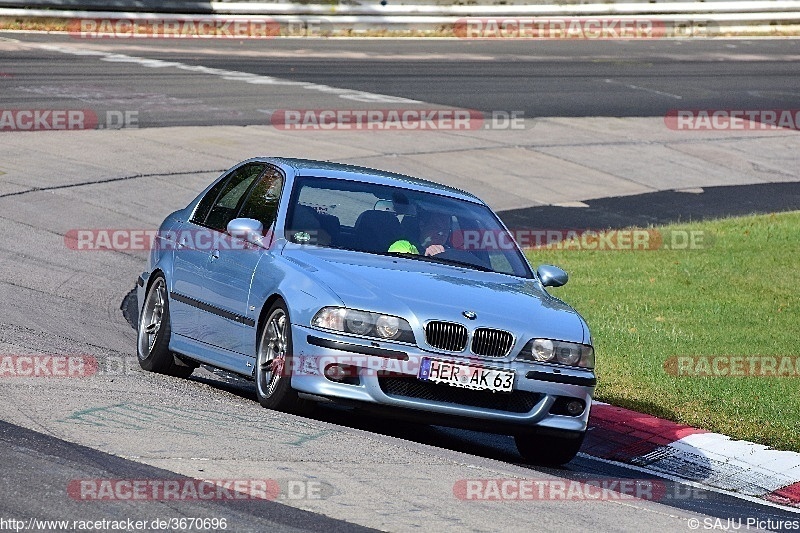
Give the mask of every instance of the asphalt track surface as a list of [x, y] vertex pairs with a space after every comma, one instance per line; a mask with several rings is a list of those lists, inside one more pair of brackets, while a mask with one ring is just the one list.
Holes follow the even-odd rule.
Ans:
[[[84, 520], [89, 519], [80, 501], [64, 502], [62, 496], [63, 490], [75, 477], [89, 474], [109, 479], [164, 479], [182, 481], [190, 479], [166, 471], [61, 440], [0, 421], [0, 441], [4, 447], [2, 487], [4, 494], [16, 494], [6, 498], [1, 508], [4, 518], [16, 517], [23, 518], [35, 517], [43, 521]], [[178, 510], [173, 502], [116, 502], [94, 511], [90, 519], [96, 521], [115, 521], [123, 518], [152, 524], [153, 519], [165, 519], [178, 516], [187, 517], [224, 517], [227, 521], [226, 530], [254, 532], [264, 531], [291, 532], [305, 531], [356, 532], [373, 530], [298, 509], [269, 500], [212, 500], [187, 503], [183, 501]]]
[[[122, 55], [251, 74], [298, 84], [306, 82], [318, 88], [305, 91], [277, 84], [274, 97], [265, 100], [259, 86], [222, 87], [215, 78], [169, 68], [150, 68], [143, 77], [141, 64], [112, 58], [103, 59], [34, 48], [5, 57], [0, 74], [5, 109], [75, 108], [77, 103], [97, 114], [102, 128], [105, 113], [135, 112], [137, 127], [272, 124], [276, 110], [395, 108], [410, 109], [421, 106], [403, 103], [404, 98], [428, 108], [466, 108], [491, 113], [518, 113], [522, 117], [661, 117], [675, 109], [747, 110], [758, 109], [800, 109], [800, 39], [743, 39], [559, 41], [379, 40], [275, 39], [197, 41], [157, 39], [82, 39], [70, 36], [7, 34], [16, 39], [65, 47], [81, 47]], [[752, 213], [790, 210], [800, 208], [800, 185], [795, 180], [781, 183], [709, 188], [704, 195], [693, 198], [669, 191], [594, 200], [586, 210], [529, 205], [518, 209], [498, 209], [505, 222], [512, 227], [624, 227]], [[388, 96], [371, 102], [358, 98], [330, 98], [327, 87]], [[381, 150], [382, 139], [376, 136], [366, 141]]]
[[[3, 383], [0, 434], [3, 443], [1, 517], [59, 519], [227, 517], [235, 531], [360, 530], [363, 523], [385, 530], [409, 530], [424, 526], [453, 530], [498, 530], [513, 526], [546, 530], [586, 528], [626, 530], [654, 528], [687, 532], [686, 517], [797, 519], [797, 513], [701, 488], [693, 498], [628, 502], [523, 502], [517, 505], [475, 505], [452, 498], [452, 480], [473, 477], [591, 479], [643, 479], [648, 474], [582, 456], [560, 470], [523, 466], [509, 437], [382, 420], [328, 407], [304, 418], [261, 410], [249, 382], [205, 368], [186, 381], [139, 372], [135, 360], [135, 310], [127, 293], [144, 264], [142, 253], [96, 254], [61, 253], [66, 228], [156, 224], [165, 213], [191, 198], [214, 174], [199, 174], [179, 183], [157, 176], [84, 186], [64, 168], [70, 186], [53, 179], [53, 189], [6, 194], [0, 201], [5, 229], [0, 289], [0, 353], [88, 354], [128, 370], [103, 373], [77, 382], [16, 380]], [[484, 111], [522, 109], [526, 116], [658, 116], [675, 107], [676, 94], [686, 107], [797, 108], [797, 40], [716, 41], [683, 42], [523, 43], [288, 41], [206, 44], [202, 50], [184, 42], [91, 43], [120, 53], [259, 74]], [[139, 64], [99, 64], [95, 59], [39, 49], [1, 55], [2, 108], [54, 108], [79, 102], [99, 109], [140, 109], [140, 127], [263, 123], [263, 101], [245, 86], [236, 92], [193, 77], [191, 87], [182, 73], [163, 69], [143, 77]], [[64, 488], [74, 479], [179, 479], [204, 476], [321, 480], [332, 490], [322, 501], [230, 502], [87, 502], [68, 497]], [[614, 225], [622, 224], [626, 212], [637, 222], [681, 218], [685, 213], [672, 207], [681, 201], [657, 196], [600, 199], [589, 205]], [[772, 201], [752, 201], [742, 211], [797, 209], [798, 187], [792, 183], [767, 186]], [[696, 218], [728, 214], [754, 191], [718, 191], [717, 201], [690, 209]], [[285, 98], [289, 106], [312, 108], [332, 105], [327, 93], [295, 94], [289, 86]], [[17, 35], [13, 38], [44, 43], [72, 42], [69, 38]], [[527, 221], [530, 207], [506, 213]]]
[[[160, 39], [82, 39], [64, 36], [32, 37], [17, 34], [14, 38], [77, 45], [141, 57], [161, 59], [400, 97], [444, 106], [491, 111], [522, 111], [525, 117], [628, 117], [661, 116], [673, 109], [794, 109], [800, 107], [800, 41], [789, 39], [717, 40], [575, 41], [357, 40], [304, 39], [196, 42]], [[3, 59], [3, 72], [26, 72], [24, 85], [10, 77], [2, 79], [5, 103], [59, 103], [59, 93], [41, 94], [36, 85], [60, 86], [64, 89], [63, 100], [74, 101], [76, 94], [65, 91], [82, 87], [84, 102], [104, 97], [99, 91], [91, 92], [92, 85], [124, 85], [127, 91], [116, 95], [121, 103], [137, 99], [153, 109], [142, 108], [140, 126], [247, 124], [267, 123], [257, 109], [273, 106], [242, 89], [235, 94], [214, 94], [214, 109], [191, 106], [215, 89], [212, 83], [194, 80], [189, 84], [183, 83], [190, 75], [162, 70], [142, 78], [136, 65], [116, 75], [111, 84], [104, 77], [105, 67], [90, 58], [48, 56], [40, 50]], [[305, 109], [312, 109], [325, 100], [320, 95], [308, 94], [302, 101]], [[149, 103], [145, 97], [168, 93], [169, 99]]]

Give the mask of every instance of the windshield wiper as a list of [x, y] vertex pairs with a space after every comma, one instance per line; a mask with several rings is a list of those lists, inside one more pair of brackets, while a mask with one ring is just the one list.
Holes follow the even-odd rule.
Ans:
[[466, 267], [485, 272], [494, 272], [493, 269], [473, 263], [446, 258], [440, 258], [436, 256], [427, 256], [401, 252], [386, 252], [385, 255], [410, 259], [414, 259], [427, 262], [442, 264], [447, 264]]

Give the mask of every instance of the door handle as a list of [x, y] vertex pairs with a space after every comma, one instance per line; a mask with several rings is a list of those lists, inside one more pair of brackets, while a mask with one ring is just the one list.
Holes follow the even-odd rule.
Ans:
[[186, 246], [187, 242], [187, 238], [184, 234], [184, 236], [182, 236], [178, 243], [178, 248], [182, 248]]
[[212, 261], [218, 259], [220, 254], [219, 255], [219, 250], [213, 250], [210, 255]]

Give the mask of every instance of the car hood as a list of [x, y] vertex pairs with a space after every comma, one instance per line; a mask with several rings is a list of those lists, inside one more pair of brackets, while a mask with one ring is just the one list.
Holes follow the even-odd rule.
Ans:
[[[350, 308], [386, 313], [407, 318], [415, 330], [431, 319], [458, 322], [470, 327], [491, 327], [511, 331], [515, 336], [540, 337], [579, 342], [589, 341], [583, 321], [579, 314], [560, 300], [549, 295], [536, 280], [409, 259], [342, 250], [306, 247], [289, 244], [284, 250], [284, 258], [304, 268], [307, 274], [328, 287]], [[464, 315], [464, 311], [473, 311], [478, 317], [469, 321]]]

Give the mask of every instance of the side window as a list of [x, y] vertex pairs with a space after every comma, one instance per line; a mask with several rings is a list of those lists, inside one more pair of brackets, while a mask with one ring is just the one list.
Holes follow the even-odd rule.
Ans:
[[233, 172], [230, 178], [220, 192], [203, 225], [222, 232], [226, 230], [228, 223], [235, 217], [240, 201], [252, 183], [265, 168], [265, 164], [248, 164], [240, 168]]
[[232, 175], [228, 175], [213, 186], [199, 202], [194, 212], [191, 222], [201, 225], [204, 225], [207, 217], [215, 201], [223, 189], [230, 179]]
[[276, 169], [270, 169], [266, 173], [256, 184], [251, 191], [238, 216], [241, 218], [250, 218], [262, 222], [265, 230], [271, 227], [276, 217], [284, 181], [282, 174]]

